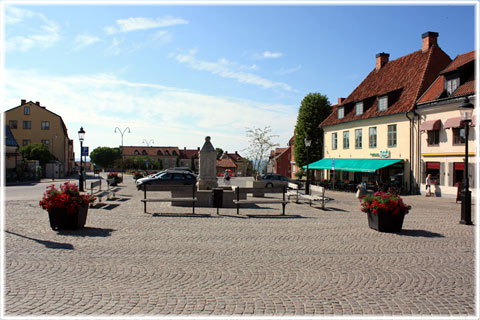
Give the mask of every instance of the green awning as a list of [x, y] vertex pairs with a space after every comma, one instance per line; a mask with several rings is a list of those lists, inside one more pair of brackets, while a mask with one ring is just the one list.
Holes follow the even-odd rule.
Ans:
[[[332, 170], [334, 166], [334, 170], [343, 171], [371, 172], [375, 172], [377, 170], [394, 164], [402, 161], [402, 159], [356, 159], [334, 158], [336, 159], [329, 158], [325, 158], [309, 164], [309, 169], [323, 169]], [[306, 165], [302, 168], [306, 169]]]

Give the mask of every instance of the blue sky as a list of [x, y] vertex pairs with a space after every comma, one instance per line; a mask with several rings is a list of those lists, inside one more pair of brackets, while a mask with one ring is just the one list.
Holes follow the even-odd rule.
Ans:
[[318, 92], [327, 96], [333, 105], [339, 97], [347, 97], [375, 66], [375, 54], [386, 51], [392, 60], [421, 49], [421, 34], [427, 31], [439, 32], [438, 44], [451, 58], [475, 49], [476, 7], [471, 2], [460, 5], [433, 3], [418, 5], [386, 2], [373, 4], [335, 5], [318, 2], [313, 5], [169, 5], [158, 3], [142, 5], [42, 4], [24, 4], [4, 1], [4, 110], [18, 106], [21, 99], [36, 101], [63, 117], [78, 156], [78, 130], [82, 125], [86, 132], [85, 143], [91, 150], [99, 146], [117, 147], [121, 142], [121, 135], [114, 128], [131, 128], [124, 136], [124, 145], [146, 145], [142, 140], [153, 141], [155, 146], [202, 147], [205, 135], [211, 136], [213, 145], [232, 152], [245, 150], [248, 146], [245, 128], [270, 126], [278, 144], [284, 147], [293, 133], [299, 106], [304, 96], [311, 92]]

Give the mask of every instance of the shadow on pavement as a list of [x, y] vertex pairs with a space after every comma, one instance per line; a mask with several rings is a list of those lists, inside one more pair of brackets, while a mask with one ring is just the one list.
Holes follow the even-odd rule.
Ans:
[[334, 211], [343, 212], [347, 212], [347, 210], [345, 210], [333, 207], [327, 207], [323, 209], [320, 207], [314, 207], [317, 209], [324, 211]]
[[72, 250], [74, 249], [73, 245], [66, 243], [61, 243], [52, 241], [44, 240], [37, 239], [26, 236], [12, 232], [8, 231], [4, 231], [7, 233], [21, 237], [27, 239], [32, 240], [43, 245], [47, 248], [54, 249]]
[[412, 230], [404, 229], [399, 232], [396, 233], [400, 235], [418, 237], [437, 238], [442, 238], [445, 236], [443, 235], [438, 233], [422, 230]]
[[192, 218], [208, 218], [212, 216], [209, 214], [192, 214], [184, 213], [186, 214], [178, 213], [152, 213], [152, 217], [180, 217], [185, 218], [183, 217]]
[[250, 214], [245, 215], [249, 218], [253, 218], [272, 219], [301, 219], [305, 218], [305, 217], [298, 215], [264, 215]]
[[63, 235], [71, 236], [86, 237], [106, 237], [111, 236], [111, 233], [116, 230], [112, 229], [108, 229], [91, 227], [86, 227], [76, 230], [61, 230], [57, 231], [58, 234]]

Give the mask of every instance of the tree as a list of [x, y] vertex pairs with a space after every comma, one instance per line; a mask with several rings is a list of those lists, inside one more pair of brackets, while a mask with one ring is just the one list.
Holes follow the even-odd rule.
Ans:
[[113, 167], [115, 162], [115, 160], [123, 158], [122, 157], [122, 156], [120, 148], [101, 147], [97, 147], [91, 152], [90, 157], [92, 162], [96, 165], [103, 168]]
[[21, 153], [25, 161], [26, 160], [37, 160], [39, 161], [41, 166], [43, 167], [46, 163], [52, 159], [53, 159], [53, 157], [48, 148], [45, 144], [41, 143], [39, 144], [31, 144], [24, 146], [19, 149], [19, 153]]
[[222, 148], [218, 148], [219, 147], [215, 148], [215, 149], [217, 153], [216, 160], [217, 158], [217, 160], [221, 158], [224, 152]]
[[311, 141], [311, 145], [308, 151], [309, 153], [309, 162], [311, 163], [323, 158], [323, 132], [322, 128], [319, 128], [319, 124], [329, 116], [332, 109], [327, 97], [318, 93], [309, 93], [302, 101], [299, 111], [295, 128], [295, 133], [294, 156], [297, 167], [302, 167], [307, 164], [307, 151], [305, 146], [304, 139], [308, 136]]
[[278, 137], [278, 135], [272, 135], [270, 126], [267, 126], [263, 129], [254, 127], [246, 129], [246, 134], [249, 139], [250, 145], [247, 149], [247, 156], [252, 160], [253, 164], [253, 172], [261, 172], [265, 165], [269, 155], [272, 148], [280, 145], [271, 141], [273, 137]]

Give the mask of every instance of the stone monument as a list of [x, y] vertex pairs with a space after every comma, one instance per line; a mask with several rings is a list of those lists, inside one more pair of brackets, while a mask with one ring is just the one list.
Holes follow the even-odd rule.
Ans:
[[199, 165], [198, 190], [210, 190], [213, 188], [219, 187], [218, 186], [216, 174], [216, 159], [217, 153], [210, 141], [211, 140], [210, 136], [206, 136], [204, 144], [200, 151], [199, 161]]

